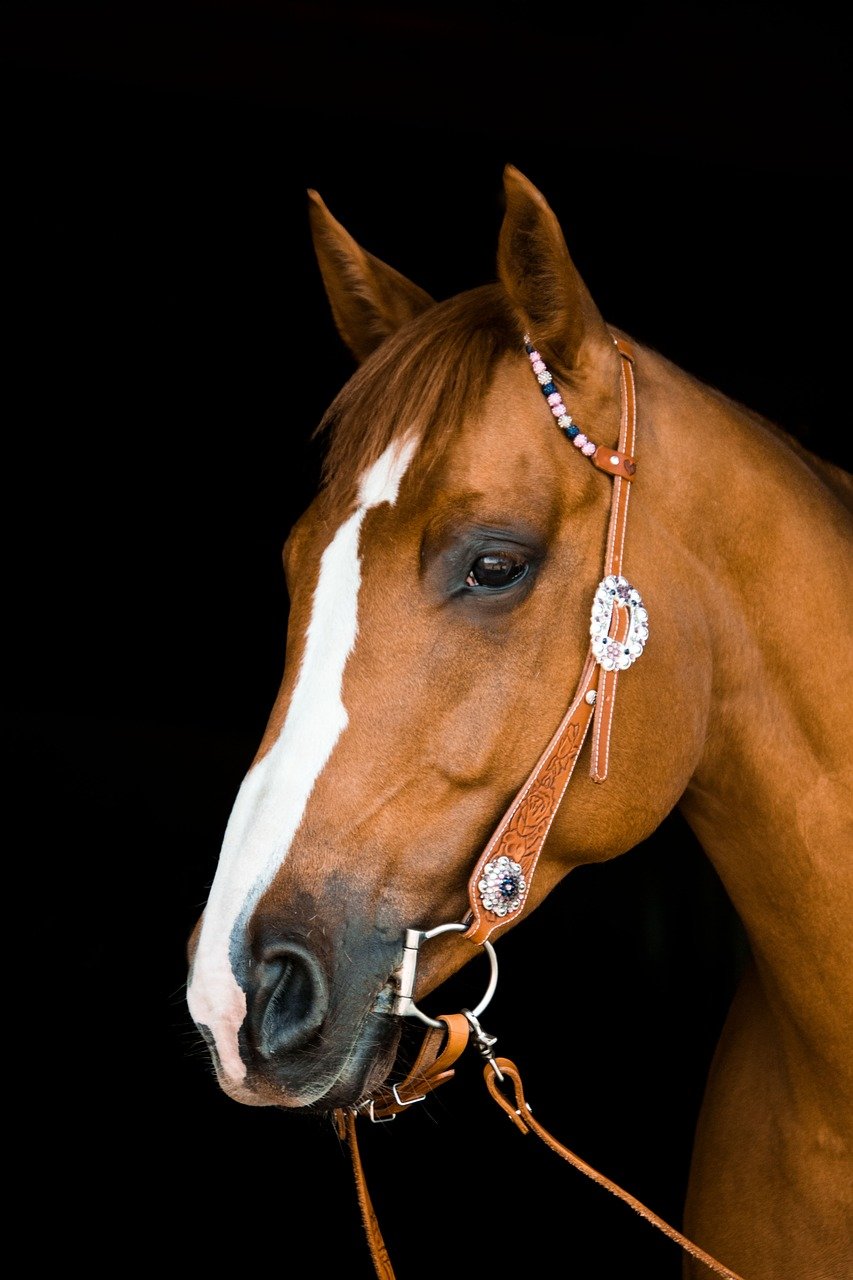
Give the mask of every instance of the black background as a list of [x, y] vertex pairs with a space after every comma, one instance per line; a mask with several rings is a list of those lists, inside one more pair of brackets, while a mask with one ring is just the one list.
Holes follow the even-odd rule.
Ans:
[[[284, 1274], [372, 1275], [346, 1156], [327, 1122], [237, 1106], [218, 1091], [184, 1007], [185, 941], [204, 903], [233, 796], [256, 747], [281, 674], [286, 606], [279, 547], [316, 486], [320, 456], [310, 432], [353, 366], [332, 325], [308, 238], [305, 189], [313, 186], [362, 244], [441, 298], [493, 278], [504, 163], [512, 162], [540, 187], [561, 219], [574, 258], [607, 319], [792, 431], [820, 455], [844, 463], [848, 153], [842, 31], [814, 5], [798, 12], [741, 7], [509, 11], [483, 5], [186, 4], [37, 5], [6, 5], [3, 20], [6, 456], [7, 558], [15, 597], [7, 699], [12, 757], [22, 767], [8, 798], [27, 879], [16, 907], [26, 927], [18, 1092], [40, 1114], [37, 1256], [115, 1273], [174, 1265]], [[501, 982], [485, 1023], [520, 1067], [539, 1120], [674, 1224], [679, 1224], [692, 1132], [711, 1053], [744, 955], [744, 941], [721, 886], [677, 813], [643, 846], [610, 865], [578, 871], [501, 944]], [[617, 1201], [512, 1129], [484, 1093], [476, 1062], [462, 1064], [457, 1081], [393, 1124], [361, 1129], [370, 1186], [400, 1280], [447, 1274], [679, 1277], [681, 1251]], [[469, 1003], [474, 969], [449, 985], [444, 1008]]]

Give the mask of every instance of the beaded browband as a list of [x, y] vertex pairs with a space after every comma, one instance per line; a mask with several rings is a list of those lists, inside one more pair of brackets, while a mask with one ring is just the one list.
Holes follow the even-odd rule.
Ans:
[[[578, 427], [565, 405], [553, 378], [540, 353], [532, 342], [529, 334], [524, 334], [524, 348], [528, 356], [534, 374], [558, 426], [569, 441], [599, 468], [615, 476], [632, 479], [636, 471], [635, 461], [627, 453], [597, 445]], [[631, 359], [624, 344], [614, 338], [614, 342], [624, 359]], [[625, 447], [620, 437], [620, 449]]]
[[595, 454], [597, 447], [580, 429], [574, 422], [564, 403], [551, 374], [538, 351], [531, 342], [529, 333], [524, 335], [524, 345], [534, 373], [558, 426], [566, 436], [585, 456], [590, 457]]

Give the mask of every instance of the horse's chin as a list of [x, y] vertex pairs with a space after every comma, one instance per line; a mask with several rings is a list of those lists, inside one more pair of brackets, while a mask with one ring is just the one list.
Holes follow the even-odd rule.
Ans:
[[[276, 1107], [295, 1112], [327, 1112], [339, 1107], [349, 1107], [368, 1097], [380, 1087], [393, 1071], [402, 1032], [402, 1022], [398, 1018], [374, 1014], [338, 1064], [319, 1072], [317, 1057], [307, 1052], [303, 1062], [288, 1061], [284, 1069], [271, 1063], [249, 1072], [242, 1082], [234, 1082], [218, 1072], [219, 1085], [231, 1099], [244, 1105], [259, 1107]], [[323, 1053], [328, 1062], [328, 1043]]]

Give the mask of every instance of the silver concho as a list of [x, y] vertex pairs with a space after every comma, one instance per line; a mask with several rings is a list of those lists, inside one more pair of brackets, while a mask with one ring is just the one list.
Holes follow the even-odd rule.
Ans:
[[[601, 581], [596, 591], [592, 609], [590, 631], [593, 657], [604, 670], [625, 670], [641, 655], [649, 634], [648, 623], [648, 614], [638, 593], [622, 575], [610, 575]], [[627, 608], [629, 612], [629, 629], [624, 643], [619, 644], [609, 636], [609, 632], [614, 608]]]
[[478, 884], [481, 899], [485, 908], [499, 916], [503, 916], [520, 908], [527, 886], [520, 864], [504, 854], [486, 864]]

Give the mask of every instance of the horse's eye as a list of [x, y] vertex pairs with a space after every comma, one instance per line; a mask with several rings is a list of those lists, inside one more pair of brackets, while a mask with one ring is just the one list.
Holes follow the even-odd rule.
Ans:
[[521, 579], [529, 567], [528, 562], [520, 555], [504, 551], [487, 553], [479, 556], [474, 562], [466, 578], [466, 586], [498, 589], [506, 587]]

